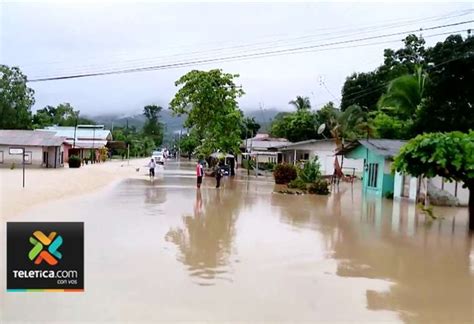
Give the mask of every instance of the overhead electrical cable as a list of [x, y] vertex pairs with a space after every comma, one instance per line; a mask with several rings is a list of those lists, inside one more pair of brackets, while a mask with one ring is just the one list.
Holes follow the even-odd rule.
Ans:
[[365, 41], [396, 36], [408, 34], [422, 31], [426, 31], [457, 26], [474, 22], [474, 20], [468, 20], [454, 23], [441, 25], [418, 29], [372, 36], [340, 41], [336, 41], [327, 43], [282, 49], [279, 49], [247, 54], [233, 55], [204, 59], [176, 62], [167, 64], [146, 66], [126, 69], [120, 69], [104, 72], [99, 72], [81, 73], [70, 75], [57, 76], [42, 78], [34, 78], [27, 81], [32, 82], [36, 82], [71, 79], [98, 76], [105, 75], [131, 73], [176, 68], [186, 66], [228, 61], [243, 60], [251, 58], [255, 58], [272, 56], [286, 54], [298, 53], [310, 50], [314, 50], [326, 47], [338, 45], [349, 44]]

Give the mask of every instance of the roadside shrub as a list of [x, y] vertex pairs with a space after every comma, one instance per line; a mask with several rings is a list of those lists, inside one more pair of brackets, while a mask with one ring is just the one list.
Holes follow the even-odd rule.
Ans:
[[302, 180], [300, 178], [296, 178], [288, 183], [288, 187], [291, 188], [303, 190], [306, 190], [307, 188], [306, 183]]
[[266, 170], [273, 171], [275, 167], [275, 163], [271, 162], [266, 163], [266, 167], [265, 165]]
[[255, 162], [253, 160], [249, 159], [243, 159], [242, 162], [242, 168], [247, 169], [253, 169], [255, 166]]
[[328, 195], [330, 193], [329, 188], [329, 182], [323, 179], [319, 179], [311, 184], [308, 189], [309, 193], [314, 194], [324, 195]]
[[16, 166], [15, 163], [12, 163], [10, 167], [11, 170], [14, 170]]
[[297, 178], [297, 173], [296, 169], [293, 165], [287, 164], [279, 164], [275, 167], [274, 171], [274, 175], [275, 183], [278, 184], [287, 184], [291, 181]]
[[81, 161], [78, 155], [73, 155], [69, 157], [69, 159], [68, 163], [70, 168], [79, 168], [81, 165]]
[[394, 193], [390, 191], [388, 193], [387, 191], [384, 195], [385, 198], [389, 199], [393, 199], [394, 197]]
[[103, 148], [99, 149], [99, 153], [100, 159], [101, 162], [105, 162], [107, 160], [108, 156], [108, 149], [105, 147], [101, 147]]
[[320, 165], [320, 164], [316, 155], [313, 161], [308, 161], [304, 164], [303, 168], [299, 170], [298, 175], [299, 178], [306, 183], [312, 183], [321, 178]]

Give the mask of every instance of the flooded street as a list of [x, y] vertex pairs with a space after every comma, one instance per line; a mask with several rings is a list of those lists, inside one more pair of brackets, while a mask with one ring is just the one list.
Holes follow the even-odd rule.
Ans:
[[[445, 219], [427, 224], [413, 205], [389, 200], [362, 198], [360, 184], [344, 184], [329, 196], [295, 196], [272, 193], [274, 186], [271, 178], [238, 176], [234, 179], [224, 179], [222, 188], [216, 191], [214, 178], [206, 178], [200, 191], [195, 190], [194, 165], [171, 162], [157, 172], [157, 178], [152, 184], [145, 175], [125, 180], [100, 191], [76, 198], [53, 202], [35, 207], [19, 216], [7, 217], [4, 221], [83, 221], [85, 228], [85, 293], [5, 293], [5, 280], [1, 280], [0, 319], [2, 323], [32, 321], [49, 322], [52, 317], [58, 322], [83, 321], [97, 322], [114, 321], [142, 322], [147, 321], [243, 321], [247, 322], [268, 321], [348, 322], [469, 323], [474, 321], [474, 238], [467, 233], [467, 208], [435, 208], [435, 214]], [[5, 225], [2, 223], [1, 242], [5, 242]]]

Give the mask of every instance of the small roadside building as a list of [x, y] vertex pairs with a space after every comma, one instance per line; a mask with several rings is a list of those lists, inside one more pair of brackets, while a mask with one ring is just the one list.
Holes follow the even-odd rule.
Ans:
[[345, 158], [356, 159], [363, 161], [363, 191], [380, 197], [394, 193], [395, 177], [391, 170], [393, 159], [398, 153], [406, 141], [386, 139], [372, 139], [368, 140], [358, 140], [337, 153], [342, 154]]
[[241, 150], [242, 154], [238, 162], [241, 163], [242, 161], [242, 157], [250, 157], [254, 160], [259, 163], [280, 163], [282, 160], [281, 152], [276, 149], [276, 147], [287, 144], [291, 143], [287, 139], [283, 138], [274, 138], [269, 136], [271, 135], [264, 133], [258, 133], [255, 137], [247, 139], [242, 141], [241, 146]]
[[[281, 144], [275, 148], [282, 154], [282, 162], [286, 163], [295, 164], [307, 161], [312, 160], [317, 156], [318, 160], [321, 165], [321, 171], [323, 175], [334, 175], [337, 147], [335, 139], [312, 139], [293, 143]], [[338, 161], [344, 173], [354, 175], [359, 175], [362, 171], [362, 161], [348, 158], [343, 160], [339, 157]]]
[[70, 155], [77, 155], [82, 159], [88, 159], [92, 156], [97, 156], [100, 149], [105, 148], [108, 142], [112, 140], [112, 135], [110, 131], [105, 129], [104, 125], [77, 125], [77, 127], [71, 126], [53, 126], [47, 127], [38, 131], [54, 132], [57, 137], [66, 137], [65, 161], [67, 162]]
[[65, 138], [56, 136], [55, 132], [38, 131], [30, 130], [0, 130], [0, 166], [3, 167], [21, 166], [23, 162], [22, 154], [9, 154], [16, 149], [24, 149], [25, 153], [25, 166], [30, 167], [37, 167], [56, 168], [64, 166], [64, 148]]

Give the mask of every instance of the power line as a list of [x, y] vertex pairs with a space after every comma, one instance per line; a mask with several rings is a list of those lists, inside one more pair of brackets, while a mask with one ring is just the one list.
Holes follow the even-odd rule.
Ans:
[[[474, 9], [467, 9], [469, 10], [454, 11], [447, 14], [415, 19], [401, 20], [391, 20], [394, 22], [380, 25], [372, 25], [356, 28], [351, 27], [349, 30], [347, 27], [331, 28], [323, 28], [318, 30], [341, 30], [339, 31], [345, 35], [343, 37], [350, 35], [358, 34], [367, 30], [371, 32], [378, 30], [400, 27], [408, 25], [417, 24], [424, 21], [433, 21], [451, 19], [469, 14]], [[210, 52], [219, 52], [231, 49], [251, 47], [267, 44], [276, 45], [282, 42], [294, 41], [300, 39], [311, 38], [317, 36], [332, 35], [334, 31], [321, 34], [315, 34], [305, 35], [294, 38], [289, 38], [256, 43], [244, 44], [232, 46], [231, 47], [181, 53], [170, 55], [160, 56], [152, 58], [126, 60], [121, 62], [139, 62], [150, 61], [151, 59], [172, 57], [181, 56], [187, 56], [190, 54], [198, 54]], [[42, 66], [57, 63], [63, 63], [60, 61], [49, 63], [41, 63]], [[94, 65], [87, 65], [83, 67], [94, 67]], [[22, 65], [25, 66], [32, 66], [32, 64]], [[258, 50], [262, 50], [262, 48], [258, 48]], [[106, 58], [110, 58], [110, 55]], [[121, 55], [115, 55], [116, 57]], [[340, 29], [345, 28], [347, 29]]]
[[[367, 88], [350, 94], [350, 95], [345, 98], [347, 100], [351, 100], [351, 101], [362, 98], [363, 97], [370, 94], [375, 93], [388, 86], [391, 82], [391, 80], [376, 86]], [[449, 63], [455, 61], [462, 59], [474, 57], [474, 56], [459, 56], [439, 63], [435, 65], [427, 67], [426, 70], [429, 71], [433, 70]], [[341, 97], [341, 98], [337, 100], [342, 100], [342, 95]], [[356, 95], [355, 97], [353, 96]]]
[[107, 75], [139, 72], [168, 69], [183, 67], [191, 65], [204, 64], [233, 60], [231, 61], [265, 56], [265, 57], [283, 54], [286, 54], [330, 46], [353, 43], [370, 40], [413, 33], [420, 31], [434, 30], [466, 24], [474, 22], [474, 20], [470, 20], [454, 23], [441, 25], [413, 30], [386, 34], [366, 37], [355, 39], [332, 42], [328, 43], [283, 49], [248, 54], [236, 55], [231, 56], [190, 61], [186, 61], [167, 64], [118, 70], [106, 72], [81, 73], [79, 74], [42, 78], [38, 78], [27, 81], [29, 82], [37, 82], [72, 79]]
[[[175, 58], [179, 56], [184, 56], [183, 60], [201, 60], [213, 58], [215, 53], [207, 51], [195, 51], [193, 52], [177, 54], [171, 57]], [[230, 55], [235, 55], [238, 53], [245, 53], [264, 50], [275, 49], [275, 47], [288, 46], [293, 46], [290, 44], [286, 45], [255, 48], [246, 48], [244, 47], [259, 45], [257, 42], [256, 44], [244, 45], [212, 50], [215, 52], [221, 52], [229, 49], [242, 47], [245, 48], [236, 52], [227, 54]], [[329, 40], [333, 40], [339, 38], [346, 38], [351, 35], [366, 34], [367, 32], [355, 32], [353, 31], [369, 29], [365, 27], [357, 29], [351, 29], [352, 32], [347, 31], [341, 36], [335, 36], [328, 38], [321, 39], [318, 41]], [[73, 69], [61, 69], [56, 72], [63, 74], [83, 74], [84, 68], [90, 68], [94, 69], [97, 65], [80, 67]], [[100, 68], [97, 70], [89, 73], [107, 72], [119, 69], [128, 69], [137, 68], [137, 65], [128, 65], [123, 66], [113, 66], [109, 68]], [[148, 63], [154, 59], [152, 58], [148, 59], [144, 59], [123, 61], [122, 63], [135, 61], [136, 62], [141, 61], [143, 63]], [[192, 54], [197, 54], [199, 53], [209, 53], [207, 56], [194, 58]], [[435, 16], [435, 20], [446, 19], [446, 18], [450, 19], [454, 16]], [[175, 60], [169, 61], [170, 60], [160, 63], [153, 63], [157, 65], [162, 65], [176, 62]], [[371, 33], [377, 30], [382, 30], [388, 28], [373, 27], [368, 33]], [[294, 46], [310, 42], [310, 40], [298, 41], [298, 43], [293, 45]], [[43, 79], [51, 77], [47, 75], [45, 76], [41, 76], [33, 77], [33, 79]], [[308, 36], [302, 36], [297, 38], [297, 39], [309, 37], [313, 37], [316, 35], [310, 35]], [[391, 25], [383, 25], [380, 27], [389, 26], [400, 27], [393, 24]], [[469, 13], [464, 11], [455, 17]], [[171, 56], [160, 56], [154, 58], [165, 58]], [[433, 17], [422, 19], [420, 21], [432, 19]], [[263, 44], [275, 44], [272, 42], [260, 43]], [[326, 33], [320, 35], [330, 35], [333, 33]], [[186, 56], [192, 56], [187, 59]], [[408, 25], [414, 24], [412, 22]], [[415, 20], [414, 23], [418, 23]]]

